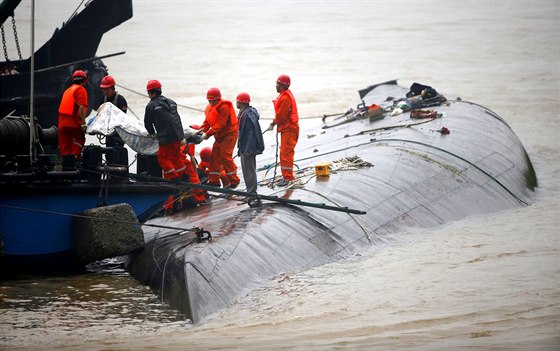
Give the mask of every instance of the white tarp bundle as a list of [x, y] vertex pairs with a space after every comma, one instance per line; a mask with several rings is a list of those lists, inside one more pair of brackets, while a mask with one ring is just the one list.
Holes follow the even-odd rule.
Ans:
[[[94, 134], [111, 135], [115, 133], [119, 135], [126, 144], [137, 153], [151, 155], [157, 153], [159, 145], [155, 136], [149, 135], [142, 121], [123, 112], [117, 107], [110, 102], [106, 102], [99, 107], [97, 114], [90, 119], [88, 123], [87, 134]], [[184, 128], [185, 138], [195, 134], [197, 131], [189, 127]]]

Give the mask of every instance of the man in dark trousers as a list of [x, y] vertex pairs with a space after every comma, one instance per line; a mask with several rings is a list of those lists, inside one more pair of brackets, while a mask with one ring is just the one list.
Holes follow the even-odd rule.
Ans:
[[181, 152], [181, 146], [184, 141], [184, 133], [180, 117], [177, 111], [177, 105], [174, 101], [163, 96], [161, 91], [162, 86], [160, 82], [156, 80], [150, 80], [147, 84], [147, 90], [150, 101], [146, 107], [144, 120], [144, 124], [146, 129], [150, 135], [156, 134], [159, 145], [157, 156], [158, 162], [163, 171], [163, 178], [168, 180], [177, 179], [181, 179], [185, 172], [186, 167], [183, 154]]
[[[102, 78], [100, 86], [104, 96], [100, 98], [98, 104], [93, 108], [97, 111], [101, 105], [107, 102], [110, 102], [126, 114], [128, 109], [126, 98], [117, 92], [115, 87], [116, 83], [115, 79], [109, 75]], [[115, 133], [106, 137], [106, 147], [124, 147], [124, 141], [120, 138], [118, 134]]]
[[[252, 193], [256, 193], [257, 185], [256, 162], [256, 155], [261, 154], [264, 150], [264, 142], [259, 122], [260, 117], [258, 111], [252, 106], [250, 106], [250, 97], [248, 93], [243, 92], [237, 95], [236, 105], [239, 110], [238, 117], [239, 123], [238, 146], [238, 154], [240, 158], [244, 180], [248, 192]], [[254, 201], [249, 201], [249, 205], [258, 204], [258, 199]]]

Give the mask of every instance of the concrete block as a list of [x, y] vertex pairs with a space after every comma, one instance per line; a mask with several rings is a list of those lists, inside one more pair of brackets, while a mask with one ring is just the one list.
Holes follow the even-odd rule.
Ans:
[[79, 262], [88, 263], [93, 261], [127, 254], [144, 246], [144, 235], [142, 229], [134, 212], [129, 204], [124, 203], [89, 209], [80, 214], [89, 218], [75, 217], [72, 222], [73, 250], [75, 256]]

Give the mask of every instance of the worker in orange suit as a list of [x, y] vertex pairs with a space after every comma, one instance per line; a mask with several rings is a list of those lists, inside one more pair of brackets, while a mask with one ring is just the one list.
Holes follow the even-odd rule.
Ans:
[[[195, 143], [189, 144], [189, 140], [187, 140], [187, 145], [186, 149], [190, 159], [193, 167], [198, 175], [198, 179], [202, 179], [202, 182], [205, 183], [208, 181], [208, 170], [210, 166], [210, 157], [212, 154], [212, 148], [209, 146], [203, 147], [200, 151], [200, 162], [198, 162], [194, 156], [195, 150]], [[220, 178], [222, 182], [222, 186], [225, 188], [228, 188], [230, 184], [225, 171], [222, 166], [220, 173]], [[195, 130], [200, 130], [200, 126], [198, 124], [194, 124], [189, 127]]]
[[72, 80], [73, 84], [64, 92], [59, 108], [58, 125], [58, 140], [63, 170], [68, 170], [75, 169], [76, 160], [80, 158], [82, 149], [85, 143], [85, 131], [87, 127], [85, 121], [88, 108], [88, 97], [86, 89], [84, 87], [87, 82], [87, 77], [84, 71], [80, 70], [76, 70], [72, 76]]
[[159, 145], [157, 156], [158, 162], [163, 171], [163, 178], [169, 180], [176, 179], [180, 180], [185, 173], [186, 167], [184, 160], [185, 158], [181, 151], [181, 146], [184, 142], [184, 133], [181, 120], [177, 110], [177, 104], [172, 100], [163, 96], [161, 91], [162, 86], [160, 82], [156, 80], [150, 80], [147, 84], [147, 90], [150, 100], [145, 109], [144, 126], [150, 135], [156, 135]]
[[237, 141], [238, 135], [238, 124], [236, 112], [232, 102], [222, 99], [221, 93], [219, 89], [214, 87], [208, 90], [207, 95], [207, 99], [209, 103], [205, 110], [205, 122], [201, 125], [202, 137], [205, 140], [214, 135], [215, 141], [212, 148], [209, 171], [208, 185], [216, 186], [220, 186], [220, 173], [221, 169], [225, 170], [229, 183], [228, 188], [235, 189], [241, 181], [237, 175], [237, 167], [233, 159], [233, 151]]
[[[189, 128], [194, 131], [193, 136], [199, 139], [198, 141], [194, 138], [186, 138], [186, 144], [181, 147], [181, 150], [186, 157], [195, 172], [197, 172], [198, 163], [195, 156], [195, 150], [196, 144], [202, 140], [197, 132], [201, 129], [199, 125], [190, 125]], [[198, 172], [196, 177], [198, 177]]]
[[[211, 147], [205, 147], [200, 150], [200, 158], [201, 160], [197, 167], [199, 178], [207, 179], [208, 178], [212, 149]], [[220, 179], [223, 187], [226, 188], [230, 187], [230, 182], [222, 166], [220, 173]]]
[[[184, 156], [184, 162], [186, 167], [184, 172], [183, 179], [185, 181], [196, 184], [200, 184], [200, 180], [198, 175], [196, 165], [193, 163], [196, 161], [194, 158], [195, 143], [189, 142], [187, 139], [187, 143], [181, 146], [181, 151]], [[192, 189], [192, 193], [195, 199], [198, 204], [205, 202], [206, 197], [203, 190], [199, 189]]]
[[296, 102], [292, 93], [289, 89], [291, 82], [289, 75], [280, 75], [276, 82], [276, 91], [280, 94], [274, 102], [275, 117], [269, 126], [265, 131], [272, 131], [277, 124], [277, 132], [281, 134], [280, 155], [280, 166], [283, 179], [276, 184], [279, 186], [286, 186], [295, 180], [293, 171], [295, 148], [299, 135], [299, 117]]

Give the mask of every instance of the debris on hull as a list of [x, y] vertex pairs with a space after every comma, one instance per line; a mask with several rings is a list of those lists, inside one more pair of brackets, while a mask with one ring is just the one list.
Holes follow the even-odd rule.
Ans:
[[[534, 169], [520, 141], [505, 121], [488, 109], [470, 102], [446, 99], [428, 108], [437, 114], [426, 119], [410, 119], [410, 109], [391, 117], [389, 111], [394, 108], [394, 102], [405, 98], [408, 90], [391, 81], [364, 90], [362, 105], [376, 104], [385, 109], [384, 118], [350, 118], [346, 124], [334, 121], [320, 132], [312, 129], [307, 139], [303, 130], [296, 150], [298, 185], [287, 188], [259, 187], [258, 193], [358, 209], [367, 212], [362, 215], [264, 201], [261, 207], [250, 207], [230, 197], [214, 199], [212, 205], [178, 213], [171, 217], [155, 219], [153, 223], [175, 226], [199, 227], [210, 232], [213, 240], [199, 242], [192, 233], [156, 229], [145, 232], [149, 244], [129, 262], [128, 268], [134, 277], [149, 285], [171, 306], [185, 312], [194, 323], [201, 323], [212, 313], [228, 305], [266, 280], [283, 273], [304, 269], [349, 257], [373, 245], [379, 245], [387, 241], [387, 234], [401, 232], [411, 227], [431, 228], [472, 215], [494, 212], [531, 204], [534, 200], [534, 189], [537, 185]], [[267, 165], [274, 164], [275, 150], [267, 149], [264, 155], [257, 157], [260, 180], [272, 174]], [[332, 164], [328, 176], [316, 176], [315, 165]], [[365, 166], [341, 165], [337, 160], [361, 160]]]

